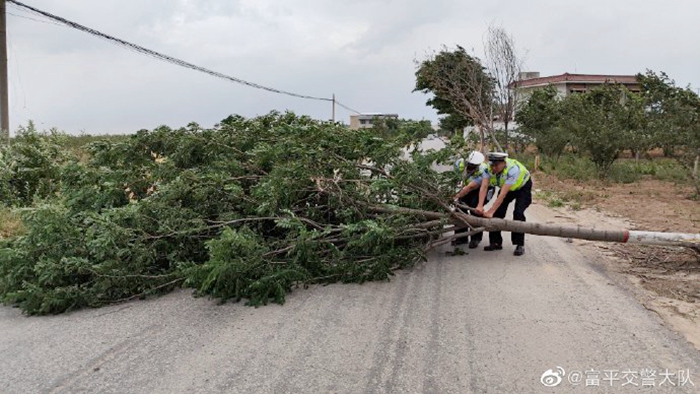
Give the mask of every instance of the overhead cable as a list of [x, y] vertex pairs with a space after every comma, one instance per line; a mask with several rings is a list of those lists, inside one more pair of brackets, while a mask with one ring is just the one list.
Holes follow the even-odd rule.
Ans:
[[[333, 102], [332, 98], [319, 97], [301, 94], [273, 88], [265, 86], [234, 77], [202, 67], [193, 64], [177, 58], [154, 51], [101, 32], [77, 23], [30, 6], [15, 0], [7, 0], [8, 3], [61, 24], [87, 33], [112, 42], [131, 50], [186, 68], [202, 72], [209, 75], [254, 88], [303, 99]], [[349, 109], [343, 105], [340, 105], [344, 108]]]

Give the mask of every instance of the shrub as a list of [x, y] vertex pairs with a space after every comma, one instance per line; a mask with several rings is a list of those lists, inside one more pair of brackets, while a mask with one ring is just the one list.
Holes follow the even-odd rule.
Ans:
[[[123, 141], [97, 141], [88, 146], [90, 156], [86, 162], [66, 161], [57, 170], [61, 191], [47, 202], [23, 211], [24, 235], [0, 242], [0, 298], [33, 314], [55, 313], [158, 294], [185, 284], [198, 292], [225, 300], [247, 299], [253, 305], [284, 301], [284, 295], [296, 284], [386, 280], [394, 269], [410, 266], [423, 256], [426, 245], [445, 231], [442, 223], [433, 224], [432, 231], [414, 225], [425, 220], [415, 215], [378, 212], [375, 207], [388, 201], [405, 208], [439, 211], [454, 193], [454, 173], [440, 174], [431, 169], [432, 164], [447, 157], [446, 153], [413, 154], [410, 161], [403, 159], [403, 148], [418, 136], [413, 129], [378, 135], [372, 130], [351, 130], [339, 124], [318, 121], [288, 113], [274, 113], [254, 119], [231, 116], [212, 129], [203, 129], [194, 123], [179, 129], [160, 127], [152, 131], [143, 130]], [[360, 169], [369, 169], [370, 176], [361, 176]]]

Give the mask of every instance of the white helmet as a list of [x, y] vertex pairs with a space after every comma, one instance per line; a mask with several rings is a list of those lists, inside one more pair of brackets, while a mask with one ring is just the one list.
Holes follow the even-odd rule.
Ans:
[[490, 153], [489, 154], [489, 161], [493, 163], [494, 162], [501, 162], [506, 161], [507, 157], [508, 159], [508, 154], [503, 152], [492, 152]]
[[485, 156], [480, 152], [476, 151], [472, 151], [468, 156], [466, 161], [469, 165], [473, 166], [477, 166], [482, 164], [484, 162]]

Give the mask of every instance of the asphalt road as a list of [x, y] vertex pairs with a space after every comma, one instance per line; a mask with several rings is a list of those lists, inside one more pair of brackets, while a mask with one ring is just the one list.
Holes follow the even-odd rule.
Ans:
[[[398, 273], [390, 282], [321, 286], [294, 291], [284, 306], [274, 305], [255, 309], [238, 304], [217, 305], [208, 299], [194, 299], [184, 290], [156, 299], [50, 317], [25, 317], [14, 308], [0, 307], [0, 393], [235, 393], [330, 392], [519, 393], [542, 392], [700, 392], [700, 354], [679, 335], [665, 327], [657, 315], [644, 309], [629, 292], [616, 284], [591, 257], [584, 256], [576, 246], [556, 238], [527, 237], [527, 255], [516, 259], [510, 246], [499, 252], [469, 251], [469, 255], [449, 256], [441, 251], [413, 270]], [[564, 369], [563, 382], [549, 389], [540, 382], [544, 371]], [[678, 370], [688, 371], [695, 386], [671, 386], [666, 377], [678, 385]], [[655, 369], [654, 387], [642, 387], [642, 369]], [[586, 370], [597, 370], [600, 387], [586, 387]], [[531, 219], [546, 220], [546, 210], [535, 205], [528, 211]], [[577, 386], [568, 381], [582, 371], [582, 380]]]

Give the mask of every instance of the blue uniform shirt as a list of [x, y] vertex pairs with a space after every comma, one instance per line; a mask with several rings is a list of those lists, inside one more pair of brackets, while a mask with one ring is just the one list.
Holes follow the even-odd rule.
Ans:
[[[515, 185], [520, 175], [520, 167], [515, 165], [510, 168], [505, 176], [506, 176], [505, 185]], [[487, 180], [491, 178], [491, 174], [486, 170], [483, 174], [483, 178]], [[497, 179], [503, 176], [503, 173], [496, 175]]]
[[481, 182], [485, 173], [487, 172], [487, 168], [486, 164], [482, 164], [470, 175], [465, 175], [463, 178], [463, 186], [466, 186], [472, 182], [476, 182], [478, 184], [476, 185], [481, 185]]

